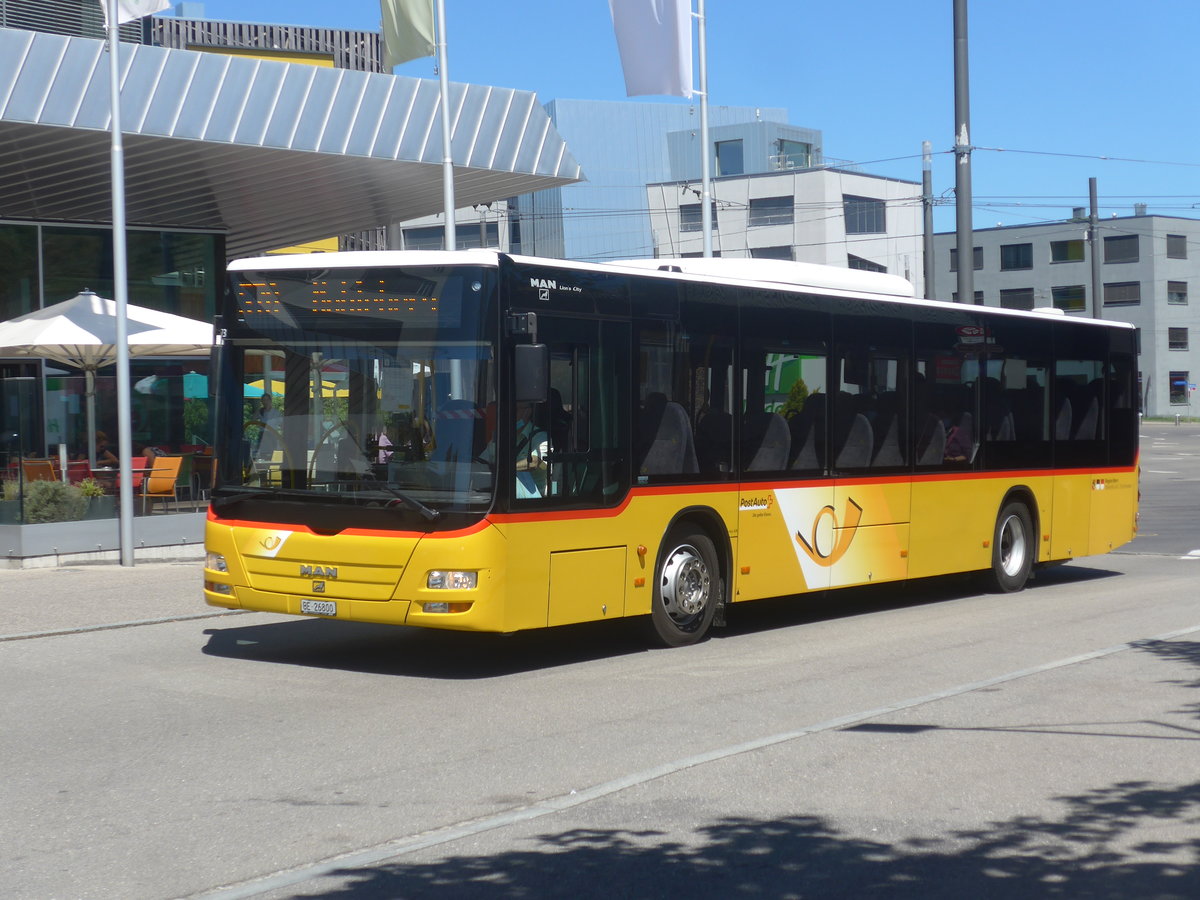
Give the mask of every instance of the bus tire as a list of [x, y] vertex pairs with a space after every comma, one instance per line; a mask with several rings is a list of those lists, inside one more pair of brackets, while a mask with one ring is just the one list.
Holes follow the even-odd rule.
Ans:
[[989, 581], [991, 588], [998, 592], [1013, 592], [1021, 590], [1029, 579], [1032, 570], [1035, 546], [1031, 515], [1025, 503], [1015, 500], [1004, 504], [997, 518], [992, 543], [992, 563]]
[[653, 637], [664, 646], [677, 647], [696, 643], [705, 638], [721, 600], [722, 582], [716, 551], [710, 538], [696, 526], [685, 523], [671, 529], [662, 543], [655, 579], [650, 620]]

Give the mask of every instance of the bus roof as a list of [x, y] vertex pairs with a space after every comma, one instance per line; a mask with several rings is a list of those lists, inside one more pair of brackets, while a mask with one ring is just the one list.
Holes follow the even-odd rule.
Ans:
[[[839, 267], [779, 260], [736, 258], [701, 258], [624, 260], [598, 263], [503, 254], [495, 250], [470, 249], [454, 251], [356, 251], [302, 254], [282, 254], [234, 260], [226, 267], [229, 273], [390, 266], [398, 267], [466, 265], [497, 267], [505, 256], [523, 264], [598, 272], [618, 270], [660, 277], [682, 277], [688, 280], [716, 279], [737, 284], [755, 283], [795, 290], [816, 290], [847, 298], [880, 299], [913, 305], [960, 308], [960, 304], [914, 297], [913, 284], [899, 276], [846, 269]], [[989, 315], [1044, 318], [1048, 314], [1055, 315], [1060, 311], [1041, 308], [1033, 311], [982, 306], [973, 308]], [[1063, 315], [1067, 321], [1111, 327], [1134, 328], [1130, 323]]]
[[913, 298], [916, 290], [910, 281], [900, 276], [817, 264], [774, 259], [715, 257], [714, 258], [640, 259], [615, 261], [609, 265], [748, 281], [765, 282], [799, 287], [844, 290], [854, 292]]

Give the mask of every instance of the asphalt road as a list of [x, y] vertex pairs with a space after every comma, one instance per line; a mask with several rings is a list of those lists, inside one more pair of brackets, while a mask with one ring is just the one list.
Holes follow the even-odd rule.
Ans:
[[1200, 503], [1200, 428], [1145, 427], [1142, 535], [1124, 551], [1048, 570], [1020, 595], [979, 594], [964, 578], [840, 592], [823, 599], [739, 606], [728, 627], [696, 648], [650, 651], [619, 622], [499, 638], [211, 611], [199, 602], [196, 564], [0, 572], [0, 761], [0, 894], [7, 898], [330, 897], [1188, 897], [1200, 894], [1200, 529], [1190, 520]]

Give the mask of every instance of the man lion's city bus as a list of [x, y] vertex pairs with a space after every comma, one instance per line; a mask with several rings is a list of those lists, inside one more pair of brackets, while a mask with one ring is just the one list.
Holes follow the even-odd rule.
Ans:
[[342, 253], [249, 259], [233, 264], [219, 325], [214, 482], [206, 530], [205, 599], [218, 607], [496, 633], [639, 615], [662, 644], [698, 642], [734, 602], [977, 570], [999, 591], [1020, 590], [1034, 568], [1111, 550], [1131, 540], [1136, 530], [1138, 430], [1135, 331], [1127, 325], [1047, 314], [916, 300], [907, 281], [893, 276], [766, 260], [661, 260], [595, 265], [467, 251]]

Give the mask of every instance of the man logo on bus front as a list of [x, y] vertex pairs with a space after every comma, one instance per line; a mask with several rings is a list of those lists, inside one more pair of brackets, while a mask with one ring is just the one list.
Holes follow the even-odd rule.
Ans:
[[329, 579], [335, 579], [339, 576], [337, 568], [318, 564], [301, 564], [299, 568], [299, 573], [301, 577], [323, 577]]
[[[814, 520], [810, 534], [810, 538], [806, 539], [799, 531], [794, 534], [797, 542], [813, 562], [822, 567], [830, 567], [837, 563], [847, 552], [856, 534], [857, 528], [862, 517], [863, 509], [852, 498], [847, 498], [842, 522], [839, 523], [836, 512], [832, 505], [826, 505], [819, 510]], [[834, 539], [832, 549], [824, 547], [818, 537], [822, 524], [822, 519], [827, 517], [831, 520], [829, 526]]]

